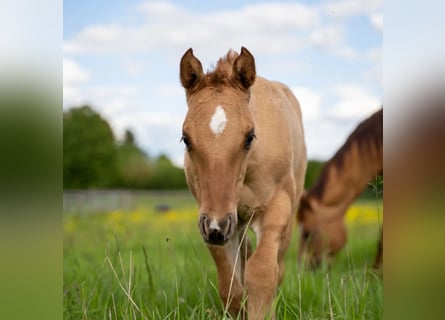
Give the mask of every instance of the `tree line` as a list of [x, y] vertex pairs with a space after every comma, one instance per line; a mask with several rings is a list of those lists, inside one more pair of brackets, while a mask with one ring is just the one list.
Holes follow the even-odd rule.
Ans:
[[[187, 189], [184, 170], [174, 165], [166, 155], [151, 157], [138, 146], [135, 136], [130, 130], [126, 130], [123, 140], [119, 141], [115, 136], [110, 125], [99, 113], [89, 106], [81, 106], [64, 111], [63, 118], [63, 189], [115, 188], [132, 189]], [[318, 178], [325, 163], [321, 161], [311, 160], [308, 163], [305, 182], [305, 188], [312, 186]], [[375, 197], [375, 187], [371, 186], [365, 190], [362, 197], [369, 198]]]
[[138, 146], [134, 135], [130, 130], [126, 130], [123, 141], [117, 140], [109, 123], [97, 112], [89, 106], [82, 106], [66, 110], [63, 115], [63, 189], [114, 188], [137, 189], [183, 189], [187, 187], [183, 169], [175, 166], [167, 156], [163, 155], [151, 157]]

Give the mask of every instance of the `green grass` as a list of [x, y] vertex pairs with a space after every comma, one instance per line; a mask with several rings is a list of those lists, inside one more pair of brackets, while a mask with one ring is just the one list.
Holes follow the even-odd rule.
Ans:
[[[183, 208], [172, 195], [172, 199], [163, 198], [161, 203], [171, 202], [173, 211], [167, 214], [155, 213], [152, 208], [156, 201], [141, 199], [135, 212], [117, 212], [89, 215], [66, 214], [64, 218], [64, 319], [223, 319], [223, 307], [217, 292], [217, 281], [215, 266], [199, 234], [196, 209], [191, 201], [185, 200]], [[278, 291], [276, 301], [277, 319], [382, 319], [383, 309], [382, 277], [370, 268], [375, 257], [379, 228], [377, 222], [372, 224], [349, 224], [349, 242], [343, 251], [336, 257], [330, 270], [324, 267], [314, 272], [300, 270], [296, 262], [297, 248], [297, 236], [295, 231], [293, 240], [286, 257], [286, 275]]]

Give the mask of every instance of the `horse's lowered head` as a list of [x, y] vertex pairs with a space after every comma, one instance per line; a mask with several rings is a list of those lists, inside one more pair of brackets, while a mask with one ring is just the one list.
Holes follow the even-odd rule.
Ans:
[[340, 250], [346, 242], [347, 238], [347, 234], [343, 219], [344, 210], [336, 207], [328, 207], [318, 201], [314, 195], [310, 195], [305, 192], [300, 201], [300, 206], [298, 212], [298, 218], [300, 226], [300, 240], [299, 259], [301, 263], [313, 269], [317, 268], [325, 258], [329, 258]]
[[255, 146], [255, 122], [249, 106], [250, 98], [250, 88], [254, 82], [256, 76], [254, 59], [251, 53], [243, 47], [240, 54], [230, 51], [224, 58], [220, 59], [214, 71], [204, 73], [200, 62], [193, 54], [192, 48], [185, 52], [180, 63], [180, 79], [186, 94], [188, 110], [183, 126], [182, 140], [186, 149], [184, 165], [188, 184], [191, 191], [198, 202], [200, 213], [199, 228], [204, 241], [209, 245], [225, 245], [236, 231], [238, 221], [237, 212], [237, 207], [246, 174], [249, 158]]

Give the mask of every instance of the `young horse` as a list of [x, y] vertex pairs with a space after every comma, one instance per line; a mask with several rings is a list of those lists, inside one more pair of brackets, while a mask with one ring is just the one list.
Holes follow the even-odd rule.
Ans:
[[[279, 82], [272, 82], [256, 76], [254, 57], [244, 46], [240, 54], [230, 51], [219, 60], [214, 70], [205, 74], [199, 61], [190, 48], [183, 56], [180, 63], [180, 79], [185, 90], [188, 110], [183, 126], [183, 141], [186, 147], [184, 167], [189, 188], [198, 202], [200, 215], [198, 226], [216, 265], [218, 275], [219, 293], [230, 314], [235, 317], [241, 312], [242, 319], [247, 315], [242, 303], [243, 296], [247, 295], [247, 314], [250, 319], [262, 319], [266, 316], [274, 316], [272, 305], [277, 287], [284, 273], [284, 254], [290, 241], [294, 217], [303, 188], [303, 183], [306, 166], [306, 152], [299, 104], [289, 88]], [[256, 251], [252, 251], [246, 232], [248, 227], [255, 232], [257, 243]]]
[[[316, 184], [308, 191], [303, 194], [298, 213], [298, 218], [301, 228], [299, 260], [305, 260], [312, 267], [318, 267], [324, 255], [331, 256], [342, 248], [346, 241], [346, 231], [343, 221], [343, 217], [349, 205], [359, 196], [370, 180], [383, 171], [383, 109], [381, 109], [359, 124], [356, 129], [352, 132], [344, 144], [330, 160], [326, 163]], [[379, 267], [381, 263], [382, 247], [382, 234], [381, 236], [375, 266]]]

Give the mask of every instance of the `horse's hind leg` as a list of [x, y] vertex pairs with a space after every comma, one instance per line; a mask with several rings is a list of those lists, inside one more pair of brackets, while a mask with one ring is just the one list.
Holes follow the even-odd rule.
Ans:
[[267, 316], [274, 318], [274, 311], [272, 307], [278, 284], [283, 272], [284, 263], [282, 261], [283, 254], [286, 248], [289, 243], [289, 239], [284, 234], [290, 232], [289, 224], [293, 224], [293, 218], [291, 202], [287, 193], [281, 191], [277, 193], [264, 214], [261, 218], [261, 226], [260, 231], [257, 235], [259, 238], [258, 246], [246, 264], [245, 280], [247, 291], [247, 303], [249, 320], [254, 319], [263, 319]]

